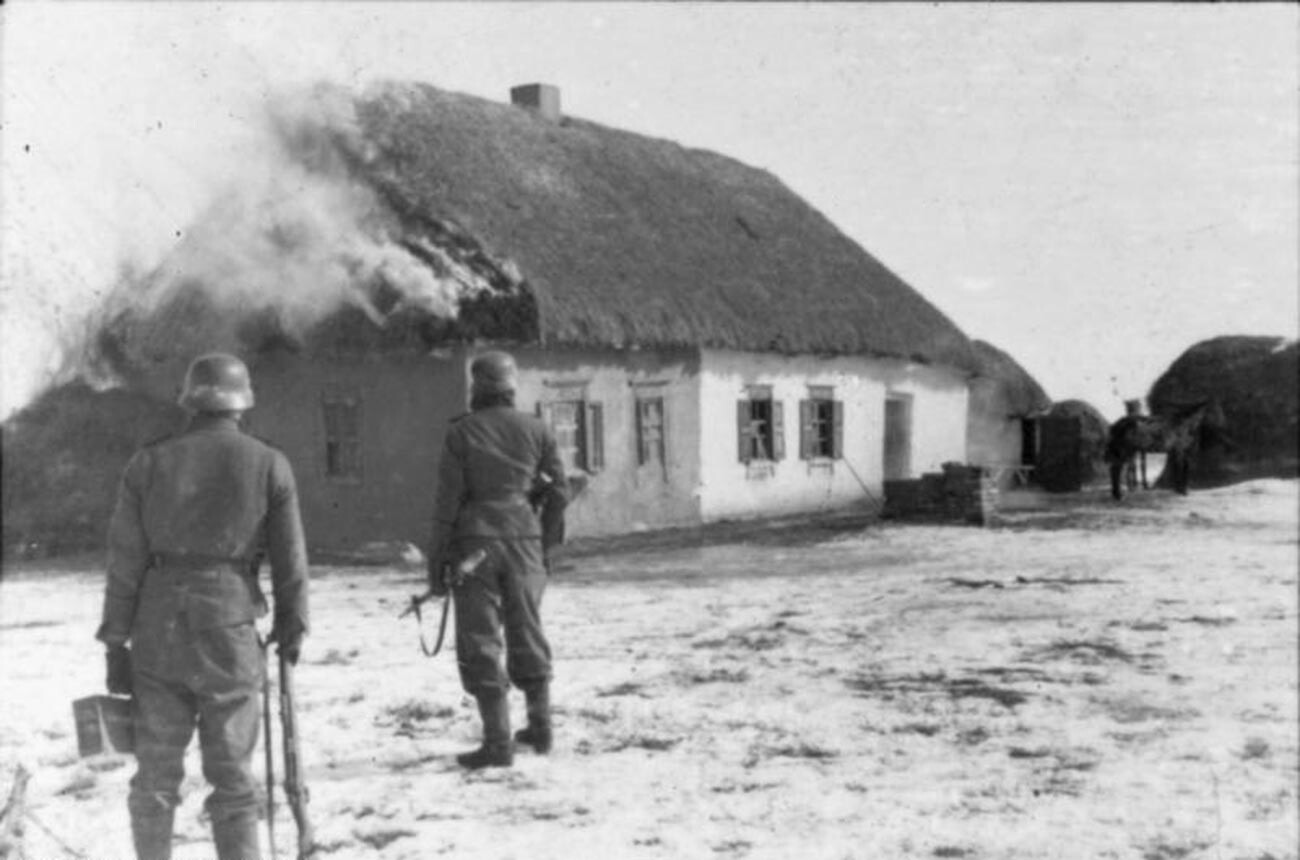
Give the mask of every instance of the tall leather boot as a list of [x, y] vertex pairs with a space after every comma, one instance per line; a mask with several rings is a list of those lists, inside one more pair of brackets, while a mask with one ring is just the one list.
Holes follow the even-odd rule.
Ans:
[[457, 756], [457, 762], [466, 769], [474, 770], [490, 767], [507, 767], [513, 765], [513, 745], [510, 729], [508, 702], [504, 691], [478, 695], [477, 700], [483, 727], [483, 743], [477, 750]]
[[515, 734], [515, 742], [531, 746], [539, 754], [545, 755], [551, 751], [553, 743], [548, 682], [544, 680], [527, 684], [524, 688], [526, 698], [528, 725], [520, 730]]
[[132, 814], [131, 819], [132, 836], [137, 860], [171, 860], [174, 819], [174, 812], [168, 809], [145, 815]]
[[232, 818], [212, 822], [212, 832], [218, 860], [261, 860], [258, 835], [257, 819], [255, 815], [239, 815]]

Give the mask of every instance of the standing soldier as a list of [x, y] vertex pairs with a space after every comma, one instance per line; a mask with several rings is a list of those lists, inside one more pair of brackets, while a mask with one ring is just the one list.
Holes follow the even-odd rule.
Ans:
[[137, 772], [131, 781], [128, 804], [138, 860], [166, 860], [171, 856], [174, 810], [179, 803], [185, 749], [198, 726], [203, 773], [213, 790], [206, 800], [218, 860], [258, 860], [257, 799], [250, 761], [257, 742], [262, 661], [254, 621], [268, 609], [256, 576], [261, 554], [270, 557], [275, 609], [272, 637], [284, 658], [296, 663], [307, 626], [307, 560], [293, 472], [283, 453], [240, 431], [239, 420], [255, 402], [246, 365], [234, 356], [209, 353], [190, 364], [179, 403], [193, 415], [184, 432], [149, 445], [134, 454], [123, 475], [109, 533], [109, 562], [102, 624], [96, 637], [106, 644], [108, 691], [133, 694]]
[[[507, 694], [511, 682], [525, 692], [529, 724], [513, 738], [545, 755], [552, 746], [549, 694], [552, 654], [541, 624], [540, 609], [547, 578], [541, 525], [536, 507], [549, 505], [551, 514], [564, 506], [564, 472], [553, 433], [541, 420], [513, 408], [518, 374], [513, 356], [496, 350], [476, 357], [471, 365], [471, 412], [453, 421], [448, 429], [438, 471], [434, 517], [428, 555], [430, 590], [441, 596], [449, 589], [446, 572], [480, 549], [487, 555], [474, 574], [454, 587], [458, 668], [464, 689], [476, 698], [483, 725], [482, 746], [456, 758], [468, 770], [514, 763]], [[540, 518], [554, 523], [554, 515]]]

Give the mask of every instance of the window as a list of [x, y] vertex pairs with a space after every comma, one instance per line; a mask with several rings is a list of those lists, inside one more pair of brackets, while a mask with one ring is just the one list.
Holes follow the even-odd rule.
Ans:
[[784, 435], [783, 404], [773, 399], [771, 386], [750, 386], [747, 390], [747, 397], [737, 402], [738, 449], [740, 461], [746, 463], [757, 461], [776, 461], [784, 458]]
[[636, 420], [638, 459], [638, 465], [642, 466], [654, 464], [663, 465], [665, 461], [664, 402], [662, 396], [645, 396], [636, 398]]
[[834, 399], [833, 387], [810, 386], [808, 399], [800, 401], [800, 455], [802, 459], [840, 459], [843, 455], [843, 402]]
[[348, 481], [359, 481], [361, 476], [360, 413], [360, 397], [328, 394], [322, 398], [322, 413], [324, 429], [324, 470], [327, 478]]
[[603, 422], [603, 404], [585, 399], [585, 393], [580, 389], [576, 391], [560, 389], [561, 396], [577, 393], [577, 397], [540, 402], [537, 407], [539, 416], [549, 425], [555, 436], [561, 459], [568, 474], [576, 474], [581, 471], [592, 473], [599, 472], [604, 465]]

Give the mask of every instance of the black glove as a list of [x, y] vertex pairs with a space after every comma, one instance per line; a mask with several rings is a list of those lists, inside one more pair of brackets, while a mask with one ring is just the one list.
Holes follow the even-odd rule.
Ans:
[[106, 653], [106, 687], [109, 693], [117, 695], [131, 695], [133, 691], [131, 657], [130, 651], [126, 645], [107, 646]]
[[300, 656], [303, 638], [305, 632], [302, 624], [297, 619], [290, 617], [278, 618], [273, 626], [269, 639], [277, 644], [277, 653], [282, 656], [291, 665], [296, 665]]

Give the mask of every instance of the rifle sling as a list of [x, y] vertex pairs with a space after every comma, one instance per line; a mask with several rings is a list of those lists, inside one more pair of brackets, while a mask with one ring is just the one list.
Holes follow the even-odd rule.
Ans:
[[416, 619], [421, 650], [425, 656], [431, 658], [435, 656], [441, 651], [445, 638], [451, 601], [451, 592], [450, 589], [443, 599], [437, 638], [432, 649], [428, 645], [424, 633], [420, 603], [418, 598], [413, 598], [412, 606]]

